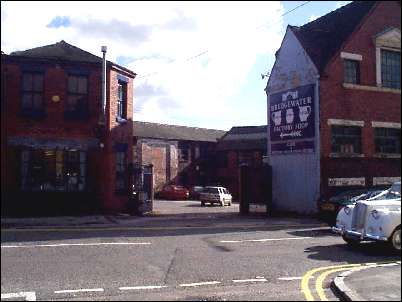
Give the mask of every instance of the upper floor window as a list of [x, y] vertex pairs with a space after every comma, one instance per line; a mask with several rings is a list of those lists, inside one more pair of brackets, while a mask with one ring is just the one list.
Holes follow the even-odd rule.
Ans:
[[66, 109], [67, 117], [72, 118], [83, 118], [87, 116], [88, 104], [88, 80], [87, 76], [77, 75], [68, 75], [68, 93], [66, 105]]
[[400, 67], [401, 69], [400, 60], [400, 52], [381, 49], [381, 76], [382, 86], [389, 88], [400, 89], [400, 80], [401, 82], [400, 73]]
[[21, 107], [23, 112], [36, 111], [44, 111], [44, 99], [43, 94], [44, 88], [44, 77], [42, 73], [28, 72], [24, 72], [22, 78], [22, 98]]
[[127, 119], [127, 83], [122, 81], [118, 81], [118, 90], [117, 109], [117, 117], [123, 119]]
[[355, 126], [332, 126], [332, 144], [331, 149], [333, 153], [354, 154], [361, 154], [361, 127]]
[[393, 128], [374, 128], [375, 142], [375, 153], [393, 153], [400, 154], [401, 150], [401, 130]]
[[359, 61], [346, 59], [344, 61], [344, 81], [345, 83], [358, 84], [360, 83], [360, 76]]

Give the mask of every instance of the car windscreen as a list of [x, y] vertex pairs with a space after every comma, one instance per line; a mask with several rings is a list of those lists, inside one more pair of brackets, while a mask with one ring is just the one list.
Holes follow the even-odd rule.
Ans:
[[207, 188], [203, 191], [207, 193], [219, 194], [218, 188]]

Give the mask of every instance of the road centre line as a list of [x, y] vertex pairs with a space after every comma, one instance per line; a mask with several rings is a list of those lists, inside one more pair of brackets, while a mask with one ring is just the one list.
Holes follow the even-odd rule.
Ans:
[[264, 278], [255, 278], [257, 279], [252, 279], [236, 280], [231, 280], [235, 283], [253, 282], [267, 282], [268, 280]]
[[36, 301], [36, 293], [34, 292], [20, 292], [18, 293], [9, 293], [1, 294], [1, 300], [6, 299], [24, 298], [25, 298], [25, 301]]
[[102, 288], [96, 288], [92, 289], [85, 289], [69, 290], [63, 290], [55, 291], [53, 292], [57, 294], [70, 293], [87, 292], [104, 292], [104, 289]]
[[1, 245], [1, 248], [23, 248], [42, 247], [52, 247], [73, 246], [89, 246], [110, 245], [149, 245], [152, 243], [148, 242], [113, 242], [109, 243], [74, 243], [54, 244], [50, 244], [30, 245]]
[[[301, 280], [304, 277], [279, 277], [278, 280], [285, 281]], [[314, 277], [315, 276], [311, 276], [310, 279], [313, 279]]]
[[263, 239], [259, 239], [241, 240], [226, 240], [218, 241], [221, 243], [232, 243], [251, 242], [260, 242], [277, 241], [296, 240], [310, 239], [315, 237], [290, 237], [288, 238], [277, 238]]
[[133, 287], [119, 287], [119, 290], [123, 290], [121, 291], [128, 290], [133, 290], [150, 289], [155, 289], [166, 288], [169, 286], [135, 286]]
[[196, 286], [207, 285], [219, 284], [222, 282], [216, 281], [209, 281], [205, 282], [193, 283], [186, 284], [182, 284], [178, 285], [181, 287], [192, 287]]

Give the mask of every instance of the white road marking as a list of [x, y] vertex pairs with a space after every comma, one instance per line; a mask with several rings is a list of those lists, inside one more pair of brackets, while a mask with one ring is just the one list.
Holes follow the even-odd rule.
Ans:
[[55, 244], [50, 244], [30, 245], [1, 245], [1, 248], [23, 248], [42, 247], [53, 247], [74, 246], [89, 246], [110, 245], [149, 245], [152, 243], [148, 242], [113, 242], [109, 243], [75, 243]]
[[102, 292], [105, 290], [102, 288], [95, 288], [93, 289], [85, 289], [69, 290], [64, 290], [54, 291], [54, 293], [59, 294], [65, 293], [69, 293], [86, 292]]
[[20, 292], [18, 293], [11, 293], [1, 294], [1, 300], [6, 299], [24, 298], [25, 298], [25, 301], [36, 301], [36, 296], [35, 292]]
[[267, 282], [268, 280], [264, 278], [255, 278], [257, 279], [252, 279], [236, 280], [231, 280], [235, 283], [250, 282]]
[[185, 287], [190, 287], [194, 286], [207, 285], [219, 284], [222, 282], [216, 281], [210, 281], [206, 282], [193, 283], [187, 284], [181, 284], [178, 286]]
[[[278, 280], [287, 281], [300, 280], [304, 277], [279, 277]], [[314, 277], [315, 276], [311, 276], [310, 279], [313, 279]]]
[[119, 290], [133, 290], [150, 289], [156, 289], [165, 288], [169, 286], [136, 286], [134, 287], [119, 287]]
[[259, 239], [241, 240], [226, 240], [220, 241], [218, 242], [225, 243], [232, 243], [251, 242], [260, 242], [277, 241], [296, 240], [310, 239], [314, 237], [290, 237], [288, 238], [277, 238], [263, 239]]

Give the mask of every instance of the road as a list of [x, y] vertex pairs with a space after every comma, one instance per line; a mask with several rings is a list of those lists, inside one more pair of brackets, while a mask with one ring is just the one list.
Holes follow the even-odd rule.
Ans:
[[[242, 223], [250, 221], [234, 214], [233, 208], [212, 207], [210, 213], [202, 207], [203, 216], [197, 216], [196, 202], [164, 202], [159, 209], [171, 208], [172, 212], [167, 213], [167, 217], [181, 218], [185, 225], [194, 225], [198, 220], [215, 219], [227, 220], [230, 227], [220, 228], [215, 225], [207, 225], [188, 227], [167, 221], [163, 226], [156, 227], [151, 223], [147, 226], [131, 228], [88, 229], [2, 230], [1, 257], [1, 286], [2, 300], [137, 300], [198, 300], [205, 301], [246, 300], [307, 300], [310, 294], [315, 299], [339, 300], [328, 287], [331, 277], [347, 265], [370, 262], [400, 261], [400, 257], [378, 245], [368, 244], [353, 249], [344, 244], [341, 238], [331, 233], [328, 227], [281, 226], [257, 225], [252, 228], [244, 228]], [[174, 206], [189, 208], [191, 212], [174, 213]]]

